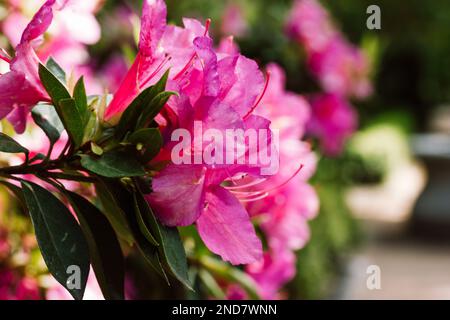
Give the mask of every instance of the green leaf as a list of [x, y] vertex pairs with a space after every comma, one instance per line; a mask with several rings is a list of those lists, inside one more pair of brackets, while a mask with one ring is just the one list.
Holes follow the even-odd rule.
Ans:
[[172, 95], [178, 95], [178, 93], [170, 91], [165, 91], [160, 93], [156, 97], [152, 99], [150, 103], [147, 105], [139, 116], [137, 123], [135, 127], [135, 130], [146, 127], [148, 123], [152, 121], [159, 113]]
[[115, 202], [121, 209], [126, 216], [129, 226], [138, 248], [149, 265], [169, 284], [168, 278], [161, 261], [157, 247], [148, 241], [145, 236], [141, 233], [138, 222], [136, 218], [135, 210], [136, 209], [129, 205], [134, 202], [133, 195], [122, 185], [118, 181], [109, 180], [107, 181], [103, 181], [108, 190], [112, 196]]
[[74, 97], [78, 111], [82, 120], [83, 124], [86, 124], [89, 115], [88, 112], [88, 101], [85, 88], [84, 82], [84, 78], [82, 77], [81, 77], [76, 84], [74, 88]]
[[128, 141], [137, 146], [142, 146], [142, 149], [139, 151], [141, 155], [141, 160], [143, 163], [147, 163], [155, 157], [159, 152], [163, 144], [163, 140], [161, 134], [159, 130], [155, 128], [147, 128], [143, 129], [140, 129], [129, 136]]
[[257, 287], [255, 281], [250, 277], [243, 271], [224, 262], [225, 261], [218, 260], [207, 255], [204, 255], [200, 257], [199, 261], [202, 267], [212, 273], [216, 278], [220, 278], [230, 282], [239, 284], [247, 293], [250, 299], [255, 300], [260, 300], [261, 298], [258, 293]]
[[135, 128], [140, 116], [141, 116], [147, 105], [151, 104], [152, 100], [159, 94], [164, 91], [167, 81], [169, 73], [169, 69], [163, 76], [157, 84], [146, 89], [136, 97], [130, 105], [126, 109], [122, 115], [119, 122], [117, 126], [115, 135], [117, 139], [121, 139], [125, 136], [127, 132]]
[[59, 139], [61, 134], [64, 129], [64, 127], [54, 107], [47, 105], [36, 105], [32, 110], [32, 116], [34, 121], [45, 133], [49, 139], [50, 143], [52, 144], [56, 143]]
[[[83, 296], [89, 272], [89, 253], [87, 244], [80, 227], [71, 213], [62, 202], [57, 199], [53, 194], [38, 185], [31, 182], [22, 181], [22, 187], [25, 200], [31, 216], [36, 235], [37, 240], [43, 256], [49, 270], [56, 280], [68, 290], [75, 299], [81, 300]], [[74, 274], [70, 273], [70, 267], [77, 266], [80, 271], [80, 288], [70, 288], [69, 284], [79, 284], [77, 283], [68, 283]]]
[[147, 225], [148, 217], [142, 215], [146, 213], [141, 212], [136, 197], [136, 193], [133, 193], [134, 207], [136, 218], [137, 223], [140, 230], [142, 234], [151, 244], [155, 246], [159, 246], [158, 242], [153, 235], [150, 230], [150, 227]]
[[147, 202], [141, 193], [137, 191], [136, 196], [136, 201], [142, 216], [146, 221], [146, 222], [152, 229], [152, 234], [156, 236], [156, 240], [161, 244], [158, 248], [161, 257], [173, 275], [190, 290], [192, 290], [192, 285], [188, 273], [187, 259], [183, 244], [179, 235], [177, 228], [164, 226], [158, 222]]
[[125, 214], [119, 206], [115, 198], [108, 189], [105, 182], [101, 181], [95, 184], [96, 193], [99, 199], [103, 209], [102, 213], [103, 212], [111, 224], [118, 235], [130, 245], [134, 242]]
[[47, 69], [54, 75], [55, 75], [58, 80], [63, 83], [66, 83], [66, 73], [52, 57], [50, 57], [46, 65]]
[[79, 112], [74, 99], [70, 98], [71, 99], [64, 99], [59, 101], [62, 116], [65, 127], [71, 139], [76, 147], [78, 147], [82, 144], [84, 135], [84, 129], [85, 129], [84, 125], [83, 120]]
[[69, 93], [63, 83], [48, 69], [44, 65], [40, 64], [39, 67], [39, 73], [40, 79], [44, 87], [51, 98], [61, 118], [61, 113], [59, 109], [59, 102], [64, 99], [70, 99], [71, 97]]
[[0, 152], [11, 153], [23, 153], [27, 156], [29, 152], [28, 150], [6, 134], [0, 132]]
[[100, 176], [111, 178], [116, 178], [140, 176], [145, 175], [145, 171], [141, 164], [132, 155], [119, 151], [110, 151], [105, 153], [101, 156], [95, 156], [81, 155], [81, 165], [86, 169]]
[[110, 300], [124, 300], [124, 260], [121, 248], [114, 231], [107, 219], [99, 209], [83, 197], [75, 193], [66, 190], [65, 192], [77, 215], [89, 246], [90, 255], [93, 269], [105, 299]]

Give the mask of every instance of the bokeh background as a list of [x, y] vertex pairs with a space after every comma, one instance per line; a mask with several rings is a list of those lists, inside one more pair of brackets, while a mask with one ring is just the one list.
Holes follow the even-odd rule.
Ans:
[[[325, 298], [348, 299], [429, 299], [450, 298], [450, 36], [450, 2], [446, 0], [419, 1], [383, 0], [323, 0], [322, 3], [349, 41], [358, 46], [369, 56], [372, 63], [371, 79], [374, 86], [373, 94], [365, 100], [351, 101], [359, 115], [359, 130], [349, 139], [340, 155], [331, 157], [321, 156], [313, 183], [320, 197], [321, 204], [320, 215], [310, 223], [312, 236], [308, 244], [298, 252], [297, 275], [286, 287], [291, 299], [321, 299]], [[167, 0], [169, 19], [179, 24], [183, 16], [212, 19], [211, 31], [219, 38], [224, 36], [223, 17], [229, 6], [238, 7], [243, 23], [235, 38], [243, 54], [261, 63], [276, 62], [286, 70], [288, 90], [304, 94], [315, 93], [320, 86], [308, 70], [305, 55], [297, 43], [288, 38], [285, 31], [286, 18], [292, 6], [291, 0]], [[107, 1], [97, 15], [105, 31], [101, 42], [89, 47], [90, 53], [97, 58], [94, 65], [99, 71], [119, 52], [132, 57], [133, 29], [139, 21], [129, 12], [139, 12], [140, 1]], [[15, 232], [8, 239], [33, 248], [35, 244], [25, 217], [3, 215], [1, 224], [12, 223]], [[38, 253], [28, 248], [31, 255], [25, 257], [15, 252], [16, 265], [25, 269], [30, 281], [44, 273], [42, 265], [32, 260], [39, 260]], [[381, 8], [381, 30], [368, 30], [366, 8], [374, 3]], [[372, 265], [380, 266], [381, 290], [369, 290], [366, 284], [368, 267]], [[184, 296], [172, 287], [157, 294], [149, 291], [148, 296], [154, 298]], [[7, 208], [13, 205], [2, 188], [0, 195], [0, 209], [10, 212]], [[9, 14], [5, 8], [0, 10], [1, 20]], [[0, 240], [0, 262], [2, 249]]]

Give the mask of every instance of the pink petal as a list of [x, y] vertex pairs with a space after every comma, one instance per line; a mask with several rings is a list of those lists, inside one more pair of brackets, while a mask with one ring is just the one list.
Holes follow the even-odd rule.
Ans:
[[7, 118], [10, 123], [13, 124], [15, 131], [19, 134], [23, 133], [25, 131], [28, 113], [30, 112], [30, 107], [28, 106], [18, 106], [9, 114]]
[[147, 199], [155, 211], [155, 213], [162, 223], [169, 226], [186, 226], [195, 222], [201, 213], [204, 203], [204, 175], [205, 171], [202, 166], [173, 165], [169, 165], [158, 174], [153, 180], [152, 185], [153, 193], [147, 196]]
[[[32, 106], [42, 100], [42, 94], [28, 82], [23, 74], [15, 71], [12, 71], [0, 76], [0, 119], [2, 119], [16, 108]], [[20, 132], [23, 125], [18, 123], [26, 119], [24, 115], [18, 118], [17, 115], [14, 115], [12, 124], [18, 128]]]
[[166, 22], [167, 10], [164, 0], [145, 0], [143, 6], [139, 47], [141, 54], [148, 57], [153, 57], [157, 50], [158, 45], [164, 33], [166, 26]]
[[119, 88], [114, 95], [113, 99], [107, 108], [105, 114], [105, 121], [111, 122], [117, 118], [128, 106], [139, 93], [138, 80], [138, 71], [141, 58], [139, 52], [135, 61], [126, 75]]
[[237, 63], [233, 71], [236, 77], [236, 82], [224, 98], [224, 101], [234, 108], [243, 118], [251, 109], [262, 92], [264, 87], [264, 77], [256, 62], [243, 56], [239, 56]]
[[21, 43], [30, 42], [40, 36], [47, 30], [51, 23], [53, 18], [53, 7], [57, 1], [54, 0], [47, 0], [44, 4], [35, 15], [32, 20], [25, 29], [22, 35]]
[[197, 221], [198, 232], [208, 248], [213, 252], [221, 256], [223, 260], [231, 262], [233, 265], [248, 264], [259, 260], [262, 256], [262, 244], [260, 240], [257, 236], [248, 214], [237, 199], [229, 192], [218, 186], [213, 188], [206, 193], [206, 208], [200, 217]]
[[207, 37], [199, 37], [194, 40], [194, 44], [197, 55], [202, 63], [203, 69], [203, 95], [210, 97], [216, 97], [219, 92], [220, 83], [219, 79], [217, 57], [214, 51], [213, 46], [213, 42], [211, 38]]

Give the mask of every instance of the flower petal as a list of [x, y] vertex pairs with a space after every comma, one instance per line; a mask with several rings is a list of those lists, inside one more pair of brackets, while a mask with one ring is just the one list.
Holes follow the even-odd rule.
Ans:
[[204, 168], [201, 166], [169, 165], [164, 169], [153, 179], [152, 186], [153, 192], [146, 197], [154, 210], [155, 208], [155, 213], [162, 223], [169, 226], [186, 226], [195, 222], [201, 213], [204, 203]]
[[167, 9], [164, 0], [145, 0], [143, 6], [139, 47], [139, 50], [143, 56], [149, 57], [153, 57], [157, 50], [158, 45], [164, 33], [166, 27], [166, 23]]
[[197, 221], [198, 232], [208, 248], [213, 252], [221, 256], [223, 260], [231, 262], [233, 265], [244, 264], [248, 264], [262, 259], [262, 244], [260, 240], [257, 236], [248, 214], [238, 200], [229, 192], [221, 187], [217, 186], [208, 191], [205, 198], [206, 204], [206, 208], [200, 217]]

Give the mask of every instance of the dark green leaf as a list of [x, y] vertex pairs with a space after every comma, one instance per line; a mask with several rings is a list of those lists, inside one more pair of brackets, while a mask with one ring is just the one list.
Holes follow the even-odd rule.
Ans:
[[[31, 182], [22, 181], [22, 187], [25, 200], [31, 216], [36, 235], [37, 240], [43, 256], [49, 270], [58, 282], [66, 288], [75, 299], [82, 299], [87, 281], [89, 270], [89, 253], [87, 244], [80, 227], [71, 213], [62, 202], [57, 199], [54, 195], [45, 189]], [[72, 275], [69, 271], [72, 266], [78, 267], [80, 271], [80, 288], [70, 288], [68, 282]]]
[[23, 153], [27, 155], [28, 155], [29, 151], [13, 139], [7, 135], [3, 133], [0, 132], [0, 152], [11, 153]]
[[159, 246], [159, 244], [149, 229], [150, 227], [147, 225], [148, 217], [143, 217], [143, 214], [145, 214], [145, 212], [141, 212], [136, 197], [136, 193], [133, 194], [134, 198], [134, 202], [136, 219], [137, 223], [141, 232], [149, 242], [155, 246]]
[[49, 139], [52, 145], [59, 140], [61, 134], [64, 129], [64, 127], [54, 107], [47, 105], [38, 105], [33, 108], [32, 112], [32, 116], [35, 122], [45, 133]]
[[60, 82], [65, 83], [66, 83], [66, 73], [52, 57], [51, 56], [47, 62], [46, 66], [51, 73], [53, 73]]
[[106, 218], [100, 210], [83, 197], [75, 193], [66, 190], [65, 192], [77, 215], [88, 243], [93, 270], [95, 271], [96, 277], [104, 296], [108, 300], [124, 300], [124, 260], [121, 248], [114, 231]]
[[157, 247], [148, 241], [142, 233], [141, 233], [138, 222], [136, 218], [135, 209], [130, 204], [134, 202], [134, 197], [126, 188], [116, 181], [109, 180], [104, 182], [116, 203], [126, 215], [129, 226], [138, 247], [145, 259], [154, 270], [169, 284], [169, 281], [160, 259]]
[[84, 131], [85, 127], [81, 116], [79, 112], [74, 99], [70, 98], [71, 99], [63, 99], [59, 101], [60, 106], [60, 110], [65, 127], [71, 139], [76, 147], [78, 147], [82, 144], [84, 135]]
[[78, 111], [83, 122], [85, 125], [88, 119], [88, 102], [86, 92], [85, 90], [84, 79], [85, 78], [81, 77], [76, 84], [74, 88], [74, 97]]
[[146, 89], [141, 93], [134, 100], [126, 109], [122, 115], [118, 124], [116, 128], [116, 132], [115, 134], [116, 138], [121, 139], [126, 135], [126, 133], [136, 127], [136, 125], [142, 113], [146, 108], [158, 94], [164, 91], [167, 82], [169, 71], [167, 71], [160, 80], [157, 84]]
[[188, 288], [192, 290], [192, 285], [188, 275], [188, 269], [186, 256], [183, 244], [179, 235], [177, 228], [173, 228], [164, 226], [158, 222], [147, 202], [139, 191], [136, 195], [136, 201], [142, 216], [146, 221], [146, 222], [152, 229], [152, 234], [156, 236], [156, 240], [161, 244], [158, 249], [163, 260], [173, 275]]
[[116, 201], [115, 197], [112, 195], [103, 181], [101, 181], [95, 184], [96, 192], [102, 206], [103, 212], [115, 230], [118, 235], [130, 245], [134, 244], [133, 243], [133, 238], [126, 219], [125, 214], [119, 206]]
[[145, 107], [138, 119], [135, 129], [145, 128], [149, 122], [150, 123], [159, 113], [172, 95], [178, 95], [176, 92], [166, 91], [160, 93], [147, 105]]
[[155, 157], [159, 152], [163, 144], [163, 140], [161, 134], [159, 130], [155, 128], [146, 128], [144, 129], [140, 129], [129, 136], [128, 141], [142, 148], [139, 152], [141, 153], [141, 160], [143, 163], [147, 163]]
[[133, 155], [118, 151], [109, 151], [111, 152], [106, 152], [101, 156], [95, 156], [81, 155], [81, 165], [86, 169], [100, 176], [111, 178], [116, 178], [140, 176], [145, 175], [145, 171], [141, 164], [137, 161]]
[[40, 79], [44, 87], [51, 98], [61, 118], [61, 114], [59, 108], [59, 102], [64, 99], [70, 99], [71, 97], [69, 93], [63, 83], [48, 69], [44, 65], [40, 64], [39, 67], [39, 73]]

